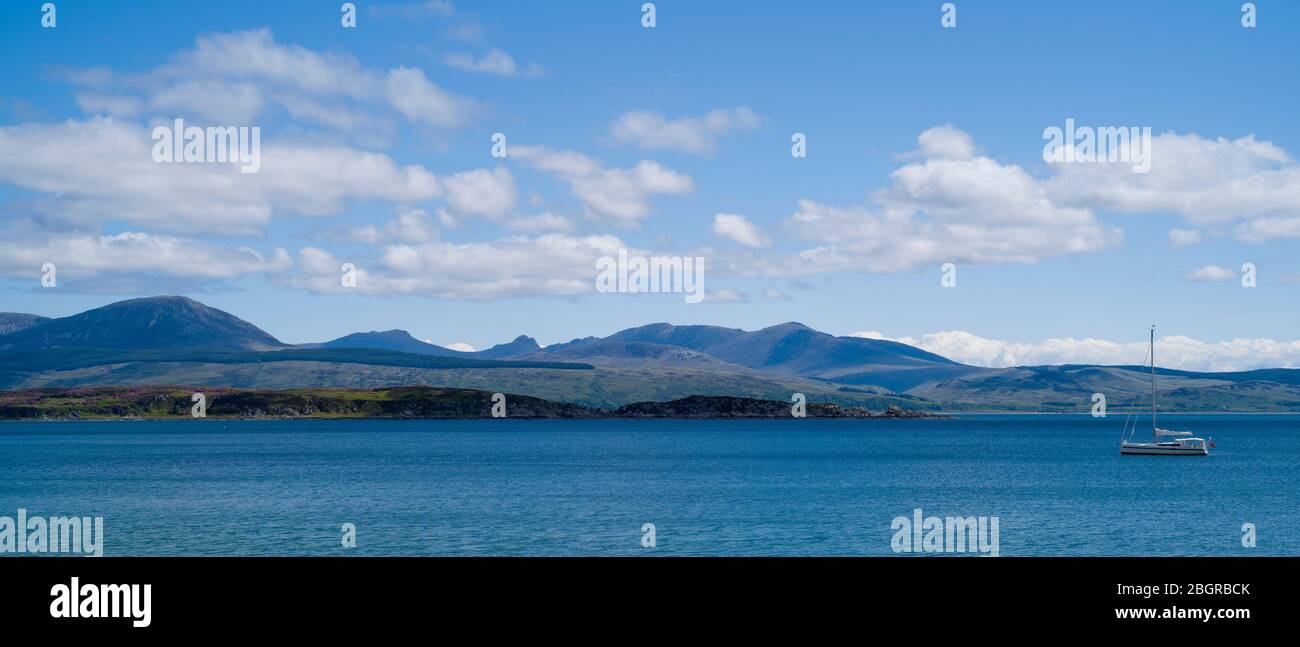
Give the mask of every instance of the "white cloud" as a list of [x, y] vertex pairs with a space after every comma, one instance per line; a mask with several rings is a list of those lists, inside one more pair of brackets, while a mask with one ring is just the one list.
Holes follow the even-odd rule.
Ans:
[[927, 159], [970, 160], [976, 156], [976, 149], [973, 138], [967, 133], [955, 127], [950, 123], [925, 130], [918, 137], [919, 149], [899, 156], [902, 159]]
[[277, 105], [287, 110], [296, 118], [347, 131], [363, 126], [383, 130], [384, 112], [400, 114], [413, 123], [450, 129], [462, 125], [478, 110], [474, 101], [444, 89], [429, 81], [422, 70], [401, 66], [385, 71], [366, 68], [352, 56], [316, 51], [296, 45], [278, 44], [268, 29], [199, 36], [193, 49], [177, 53], [171, 60], [143, 74], [121, 75], [98, 67], [93, 74], [80, 70], [63, 71], [63, 78], [86, 89], [76, 95], [82, 110], [119, 117], [155, 116], [164, 118], [181, 117], [223, 125], [252, 125], [265, 116], [269, 106]]
[[1257, 140], [1253, 135], [1231, 140], [1225, 138], [1207, 139], [1195, 134], [1166, 133], [1151, 138], [1151, 167], [1148, 173], [1133, 173], [1127, 164], [1052, 163], [1055, 175], [1047, 185], [1049, 194], [1061, 203], [1126, 213], [1169, 213], [1181, 215], [1197, 226], [1238, 222], [1237, 237], [1248, 242], [1300, 236], [1300, 166], [1286, 151], [1268, 141]]
[[[965, 331], [958, 330], [927, 334], [918, 339], [909, 337], [889, 338], [876, 331], [860, 331], [850, 336], [896, 341], [918, 347], [965, 364], [996, 368], [1018, 366], [1073, 364], [1140, 365], [1146, 360], [1147, 341], [1117, 342], [1098, 339], [1053, 338], [1040, 342], [1013, 342], [984, 338]], [[1276, 367], [1300, 367], [1300, 341], [1279, 341], [1263, 338], [1239, 338], [1216, 342], [1206, 342], [1183, 336], [1168, 336], [1156, 339], [1159, 350], [1158, 366], [1167, 368], [1196, 371], [1234, 371]]]
[[[254, 124], [268, 105], [261, 89], [250, 83], [224, 80], [201, 80], [187, 81], [179, 80], [154, 89], [141, 113], [193, 116], [212, 124], [232, 124], [247, 125]], [[290, 100], [298, 100], [292, 95], [287, 95]]]
[[420, 244], [397, 244], [384, 246], [378, 259], [346, 259], [357, 264], [357, 287], [341, 288], [339, 269], [344, 259], [317, 248], [304, 248], [297, 259], [300, 273], [285, 280], [286, 284], [322, 293], [402, 294], [473, 300], [485, 300], [533, 296], [559, 296], [576, 295], [595, 291], [596, 261], [603, 256], [615, 256], [620, 248], [628, 248], [619, 238], [606, 235], [577, 237], [560, 234], [547, 234], [531, 238], [517, 237], [474, 243], [428, 242]]
[[[516, 193], [511, 172], [503, 167], [491, 171], [483, 169], [454, 174], [444, 181], [420, 165], [400, 166], [387, 155], [340, 146], [286, 146], [264, 142], [259, 173], [242, 174], [234, 164], [162, 164], [153, 162], [151, 133], [143, 127], [106, 118], [85, 121], [0, 127], [0, 181], [46, 194], [35, 201], [36, 208], [49, 216], [79, 222], [126, 221], [161, 230], [190, 233], [257, 234], [279, 213], [319, 216], [339, 214], [355, 201], [379, 200], [402, 204], [416, 204], [446, 196], [451, 207], [459, 213], [498, 218], [513, 209]], [[76, 163], [69, 163], [69, 151], [76, 151]]]
[[533, 63], [521, 68], [510, 54], [498, 48], [493, 48], [478, 58], [466, 53], [449, 53], [441, 59], [443, 64], [471, 73], [489, 74], [507, 77], [523, 76], [528, 77], [535, 77], [543, 74], [544, 70], [539, 64]]
[[762, 295], [765, 300], [791, 300], [791, 297], [775, 287], [768, 287], [763, 290]]
[[38, 269], [45, 263], [54, 263], [60, 281], [92, 282], [107, 277], [121, 278], [133, 275], [152, 274], [198, 279], [231, 279], [247, 275], [277, 273], [290, 269], [292, 261], [287, 251], [278, 248], [269, 256], [248, 247], [227, 247], [189, 238], [155, 235], [142, 232], [125, 232], [109, 235], [73, 233], [63, 234], [45, 234], [8, 228], [0, 238], [0, 275], [38, 279]]
[[715, 215], [713, 227], [714, 233], [718, 235], [750, 248], [760, 248], [769, 245], [771, 241], [758, 226], [751, 222], [742, 215], [720, 213]]
[[444, 347], [453, 350], [463, 352], [475, 352], [475, 347], [469, 343], [461, 342], [453, 342], [455, 343], [445, 344]]
[[1190, 230], [1174, 228], [1169, 230], [1168, 234], [1171, 245], [1175, 247], [1184, 247], [1194, 245], [1198, 243], [1203, 239], [1200, 230]]
[[748, 107], [739, 107], [731, 110], [713, 110], [700, 117], [683, 117], [671, 120], [658, 113], [642, 111], [633, 111], [625, 113], [611, 123], [608, 130], [610, 136], [615, 142], [633, 145], [644, 150], [672, 150], [705, 155], [715, 150], [718, 138], [736, 131], [754, 129], [761, 125], [762, 119]]
[[510, 221], [507, 226], [513, 230], [525, 233], [535, 233], [551, 231], [558, 232], [569, 232], [575, 228], [574, 223], [566, 217], [552, 213], [546, 212], [535, 216], [520, 218]]
[[892, 184], [874, 193], [872, 205], [834, 206], [807, 199], [799, 200], [799, 210], [783, 223], [795, 237], [815, 245], [789, 257], [762, 257], [744, 254], [721, 260], [719, 265], [739, 274], [782, 276], [843, 271], [893, 272], [943, 262], [987, 264], [996, 263], [1032, 263], [1065, 254], [1095, 251], [1121, 243], [1123, 232], [1097, 219], [1089, 209], [1062, 206], [1051, 199], [1041, 182], [1016, 165], [1002, 164], [985, 156], [961, 157], [973, 149], [973, 145], [951, 143], [965, 141], [952, 127], [941, 127], [937, 136], [934, 128], [916, 155], [935, 155], [902, 166], [891, 174]]
[[438, 238], [438, 231], [432, 219], [424, 209], [400, 209], [397, 216], [380, 227], [367, 225], [350, 229], [343, 237], [346, 240], [363, 243], [373, 244], [386, 241], [407, 242], [424, 242]]
[[1235, 235], [1242, 241], [1252, 243], [1259, 243], [1274, 239], [1287, 238], [1300, 238], [1300, 216], [1294, 217], [1268, 217], [1258, 218], [1238, 225], [1234, 230]]
[[1186, 277], [1192, 280], [1206, 282], [1213, 282], [1230, 281], [1238, 279], [1239, 275], [1231, 269], [1215, 265], [1207, 265], [1188, 273]]
[[498, 167], [491, 171], [480, 169], [457, 173], [444, 180], [448, 206], [455, 212], [461, 214], [481, 215], [490, 218], [500, 218], [514, 209], [517, 197], [517, 192], [512, 173], [506, 167]]
[[78, 93], [75, 98], [77, 105], [83, 112], [107, 115], [117, 117], [134, 117], [142, 113], [146, 107], [143, 100], [137, 97], [92, 93]]
[[694, 185], [690, 177], [662, 166], [653, 161], [643, 160], [630, 168], [607, 168], [595, 159], [574, 151], [557, 151], [546, 147], [514, 145], [510, 147], [510, 156], [538, 169], [552, 173], [568, 182], [574, 194], [582, 200], [592, 214], [625, 225], [634, 224], [650, 214], [649, 198], [656, 194], [682, 194], [692, 192]]
[[748, 302], [749, 298], [746, 293], [732, 289], [725, 288], [714, 291], [706, 291], [703, 300], [706, 303], [735, 303]]
[[403, 66], [389, 71], [384, 85], [387, 98], [392, 106], [412, 121], [438, 126], [450, 127], [459, 125], [466, 121], [472, 105], [468, 100], [448, 92], [429, 81], [422, 70]]

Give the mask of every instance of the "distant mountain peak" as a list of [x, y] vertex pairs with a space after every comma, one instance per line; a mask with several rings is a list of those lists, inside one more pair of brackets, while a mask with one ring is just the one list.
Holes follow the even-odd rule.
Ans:
[[534, 338], [524, 335], [520, 335], [508, 343], [496, 345], [474, 354], [478, 357], [491, 359], [516, 356], [540, 351], [541, 347]]
[[379, 331], [373, 330], [363, 333], [355, 333], [357, 334], [376, 335], [395, 338], [404, 338], [417, 339], [407, 331], [402, 329], [391, 329], [389, 330]]
[[233, 315], [182, 296], [157, 296], [120, 301], [67, 317], [45, 321], [23, 330], [6, 335], [0, 341], [0, 348], [15, 350], [34, 350], [63, 347], [135, 349], [197, 347], [263, 350], [284, 347], [283, 343], [259, 328]]
[[462, 353], [417, 339], [406, 330], [398, 329], [353, 333], [325, 343], [313, 346], [324, 348], [350, 348], [398, 351], [425, 355], [446, 356], [463, 356]]

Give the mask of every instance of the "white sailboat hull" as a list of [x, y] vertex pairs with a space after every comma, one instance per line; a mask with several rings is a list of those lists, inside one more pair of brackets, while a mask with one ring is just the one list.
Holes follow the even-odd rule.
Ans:
[[1173, 455], [1196, 456], [1208, 456], [1208, 449], [1204, 446], [1183, 446], [1177, 443], [1138, 443], [1122, 442], [1120, 454], [1125, 455]]

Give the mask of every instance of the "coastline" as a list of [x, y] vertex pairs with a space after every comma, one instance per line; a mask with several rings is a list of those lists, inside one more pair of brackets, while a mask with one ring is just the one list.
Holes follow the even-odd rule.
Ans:
[[527, 419], [776, 419], [809, 417], [835, 419], [941, 419], [951, 417], [944, 414], [905, 409], [892, 405], [882, 411], [817, 402], [795, 404], [745, 397], [695, 395], [668, 401], [637, 402], [610, 409], [479, 390], [426, 387], [399, 387], [388, 389], [294, 389], [286, 390], [210, 389], [168, 386], [164, 387], [95, 387], [0, 391], [0, 421], [107, 421], [209, 419], [222, 420], [420, 420], [498, 418]]

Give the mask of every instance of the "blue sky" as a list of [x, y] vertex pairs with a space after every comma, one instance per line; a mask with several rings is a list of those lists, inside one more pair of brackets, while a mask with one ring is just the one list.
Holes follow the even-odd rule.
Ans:
[[[940, 2], [823, 2], [812, 13], [781, 2], [656, 2], [656, 27], [642, 28], [641, 2], [359, 2], [356, 29], [340, 26], [339, 2], [233, 2], [181, 10], [165, 2], [104, 3], [57, 1], [57, 27], [41, 28], [41, 2], [6, 2], [0, 18], [0, 310], [62, 316], [134, 295], [184, 294], [241, 316], [288, 342], [322, 341], [360, 330], [402, 328], [435, 343], [486, 347], [526, 333], [546, 344], [657, 321], [753, 328], [794, 320], [837, 335], [864, 332], [909, 341], [962, 360], [990, 365], [1068, 361], [1139, 362], [1147, 325], [1158, 324], [1170, 364], [1194, 368], [1300, 365], [1300, 253], [1300, 135], [1296, 68], [1300, 5], [1257, 1], [1257, 28], [1242, 28], [1240, 2], [957, 2], [957, 27], [942, 28]], [[149, 159], [151, 127], [179, 117], [201, 126], [259, 125], [266, 156], [254, 177], [226, 165], [158, 165]], [[689, 305], [680, 294], [597, 294], [594, 257], [619, 247], [660, 255], [705, 257], [707, 301]], [[1042, 131], [1071, 117], [1082, 126], [1149, 127], [1155, 136], [1152, 171], [1140, 176], [1116, 165], [1046, 164]], [[358, 289], [340, 289], [334, 267], [352, 261], [366, 273]], [[57, 288], [40, 287], [40, 267], [47, 256], [59, 269]], [[1243, 262], [1257, 266], [1257, 287], [1244, 289], [1236, 276]], [[957, 287], [940, 286], [940, 264], [957, 264]], [[808, 157], [792, 158], [790, 136], [806, 134]], [[507, 158], [490, 156], [491, 136], [507, 135]]]

